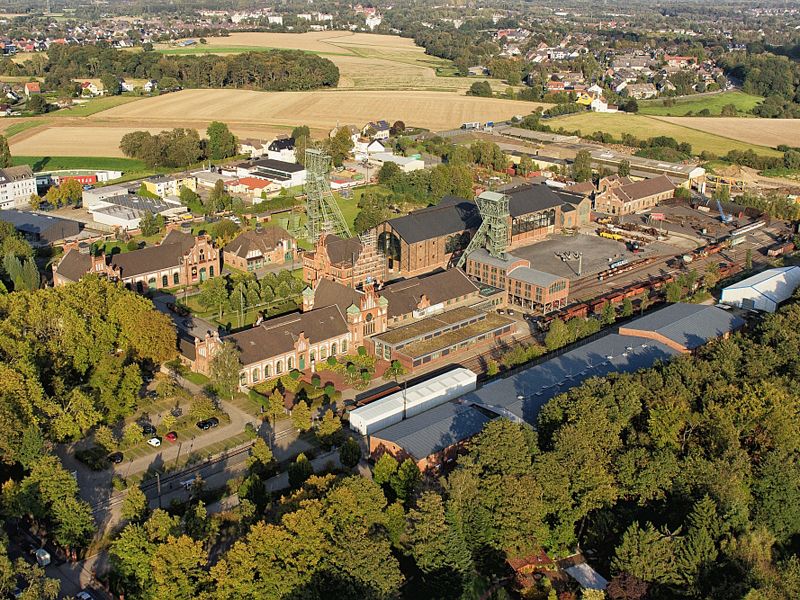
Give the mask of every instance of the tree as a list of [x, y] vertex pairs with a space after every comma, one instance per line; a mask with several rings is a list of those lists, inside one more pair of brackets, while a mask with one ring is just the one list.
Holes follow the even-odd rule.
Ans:
[[215, 213], [224, 210], [230, 203], [231, 199], [225, 188], [224, 180], [220, 179], [215, 182], [214, 186], [206, 201], [206, 208], [209, 213]]
[[385, 381], [393, 380], [397, 382], [399, 378], [406, 374], [408, 372], [399, 360], [393, 360], [390, 365], [385, 371], [382, 377]]
[[214, 403], [210, 397], [204, 394], [199, 394], [192, 399], [189, 411], [190, 417], [197, 421], [201, 421], [211, 418], [216, 412], [216, 408]]
[[630, 161], [625, 159], [620, 162], [618, 169], [618, 175], [621, 177], [626, 177], [630, 176], [630, 172], [631, 168]]
[[134, 521], [138, 522], [143, 520], [147, 515], [149, 504], [144, 492], [137, 486], [132, 486], [127, 491], [126, 495], [123, 500], [121, 511], [122, 518], [130, 521]]
[[250, 451], [250, 456], [248, 460], [248, 465], [251, 470], [256, 471], [264, 472], [272, 466], [274, 459], [273, 453], [263, 438], [257, 437]]
[[745, 269], [748, 270], [752, 270], [753, 266], [753, 258], [752, 249], [748, 248], [746, 251], [745, 258]]
[[236, 138], [230, 131], [228, 127], [225, 123], [214, 121], [208, 126], [207, 131], [208, 138], [207, 153], [208, 157], [213, 160], [220, 160], [236, 155], [237, 151], [237, 142]]
[[153, 584], [150, 597], [156, 600], [190, 600], [198, 597], [198, 593], [208, 577], [205, 567], [209, 559], [201, 541], [196, 541], [184, 534], [179, 537], [168, 536], [166, 543], [157, 546], [150, 564], [152, 571]]
[[38, 194], [32, 193], [29, 198], [29, 204], [32, 210], [38, 210], [42, 203], [42, 198]]
[[343, 434], [341, 421], [333, 410], [327, 410], [317, 426], [316, 435], [320, 442], [324, 446], [330, 446], [337, 445], [340, 441]]
[[401, 134], [405, 132], [406, 126], [403, 121], [398, 120], [393, 123], [390, 129], [390, 135], [397, 135]]
[[630, 298], [626, 297], [623, 301], [622, 307], [622, 311], [621, 313], [622, 317], [629, 317], [633, 315], [633, 304]]
[[37, 94], [31, 96], [26, 103], [26, 108], [34, 114], [43, 114], [48, 112], [49, 106], [47, 101], [45, 97], [41, 95]]
[[12, 166], [11, 155], [7, 139], [5, 136], [0, 135], [0, 168], [6, 168]]
[[205, 309], [217, 309], [218, 313], [218, 320], [222, 320], [223, 309], [229, 297], [226, 280], [221, 277], [216, 277], [207, 280], [201, 284], [198, 297], [198, 301]]
[[577, 153], [571, 168], [571, 174], [573, 179], [578, 182], [590, 181], [592, 178], [591, 155], [588, 150], [580, 150]]
[[299, 431], [303, 432], [309, 430], [311, 427], [311, 409], [305, 401], [300, 400], [293, 407], [291, 416], [293, 427]]
[[640, 300], [640, 314], [643, 314], [646, 309], [651, 305], [650, 294], [648, 290], [645, 290], [642, 294]]
[[327, 153], [331, 156], [332, 161], [335, 166], [341, 166], [352, 150], [354, 145], [349, 129], [341, 126], [333, 137], [329, 138], [326, 142]]
[[417, 465], [412, 459], [408, 458], [402, 462], [397, 470], [390, 478], [390, 485], [396, 496], [401, 501], [406, 502], [410, 500], [416, 486], [421, 478], [421, 474]]
[[357, 465], [361, 459], [361, 449], [357, 441], [351, 437], [348, 437], [339, 449], [339, 455], [341, 463], [346, 467], [351, 469]]
[[394, 179], [402, 174], [402, 171], [396, 163], [392, 162], [384, 162], [377, 174], [378, 182], [385, 185], [390, 183]]
[[622, 573], [613, 577], [606, 589], [611, 600], [645, 600], [650, 586], [645, 582], [627, 573]]
[[615, 308], [609, 300], [603, 305], [602, 318], [602, 323], [605, 325], [610, 325], [614, 323], [616, 319], [616, 312]]
[[394, 457], [387, 453], [385, 453], [380, 456], [373, 469], [373, 480], [378, 484], [382, 486], [388, 485], [392, 477], [397, 470], [398, 466], [398, 462]]
[[467, 96], [492, 97], [492, 90], [491, 86], [487, 80], [482, 82], [475, 82], [472, 84], [467, 92]]
[[678, 283], [673, 281], [669, 283], [665, 286], [665, 297], [667, 302], [673, 303], [680, 302], [683, 296], [683, 292], [681, 287]]
[[266, 399], [264, 404], [265, 414], [273, 428], [281, 415], [285, 414], [285, 407], [284, 396], [277, 387]]
[[614, 557], [611, 564], [614, 571], [620, 573], [627, 573], [643, 581], [653, 583], [677, 583], [677, 575], [675, 567], [675, 550], [672, 538], [659, 532], [649, 522], [645, 528], [640, 527], [638, 523], [633, 523], [624, 533], [621, 543], [616, 549]]
[[163, 215], [158, 215], [148, 212], [140, 219], [140, 223], [139, 227], [143, 236], [148, 237], [152, 237], [159, 233], [164, 226], [164, 219]]
[[313, 466], [306, 456], [301, 452], [297, 457], [294, 463], [290, 464], [288, 471], [288, 476], [289, 484], [292, 488], [296, 488], [302, 485], [314, 472]]
[[550, 351], [563, 347], [572, 341], [569, 330], [563, 320], [555, 318], [551, 323], [545, 336], [545, 346]]
[[639, 109], [638, 103], [635, 98], [630, 98], [624, 103], [623, 108], [624, 111], [630, 113], [637, 113]]
[[117, 77], [111, 73], [103, 73], [100, 78], [103, 89], [107, 95], [119, 95], [121, 88], [119, 81]]
[[223, 396], [232, 399], [238, 388], [239, 380], [239, 373], [241, 369], [241, 363], [238, 350], [234, 344], [230, 342], [224, 342], [217, 350], [211, 360], [210, 378], [217, 391]]

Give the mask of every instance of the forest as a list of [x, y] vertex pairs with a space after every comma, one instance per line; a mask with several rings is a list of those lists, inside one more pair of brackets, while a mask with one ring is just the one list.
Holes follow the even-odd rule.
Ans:
[[205, 55], [199, 56], [166, 56], [155, 51], [128, 52], [100, 46], [64, 46], [52, 45], [46, 56], [38, 55], [19, 66], [7, 59], [2, 64], [4, 75], [44, 76], [46, 88], [65, 89], [72, 85], [71, 80], [81, 78], [100, 77], [104, 75], [161, 80], [165, 78], [174, 79], [178, 86], [188, 88], [239, 88], [272, 91], [295, 91], [338, 86], [339, 70], [330, 60], [313, 54], [292, 50], [273, 50], [224, 56]]

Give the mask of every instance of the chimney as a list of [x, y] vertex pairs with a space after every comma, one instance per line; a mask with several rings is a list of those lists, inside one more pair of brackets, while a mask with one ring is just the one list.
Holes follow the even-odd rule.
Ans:
[[91, 248], [90, 244], [84, 241], [85, 242], [81, 242], [77, 245], [78, 251], [81, 254], [89, 254], [90, 252], [90, 248]]

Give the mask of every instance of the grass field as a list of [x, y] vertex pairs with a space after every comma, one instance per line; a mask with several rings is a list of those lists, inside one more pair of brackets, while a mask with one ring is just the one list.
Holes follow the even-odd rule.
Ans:
[[738, 91], [730, 91], [717, 94], [694, 97], [690, 96], [684, 98], [676, 99], [673, 106], [664, 106], [662, 99], [642, 101], [639, 102], [639, 113], [644, 115], [661, 116], [685, 116], [690, 112], [695, 114], [707, 108], [713, 116], [718, 116], [725, 105], [733, 104], [740, 113], [747, 113], [762, 101], [762, 97], [748, 94]]
[[114, 107], [122, 105], [142, 99], [142, 96], [124, 95], [117, 96], [106, 96], [91, 99], [82, 104], [75, 105], [69, 108], [59, 110], [52, 113], [48, 113], [48, 117], [62, 118], [63, 117], [83, 117], [92, 115]]
[[23, 156], [13, 155], [12, 159], [13, 165], [29, 165], [36, 172], [46, 170], [89, 170], [93, 169], [102, 170], [117, 170], [125, 172], [147, 172], [147, 167], [142, 161], [124, 158], [65, 156]]
[[43, 119], [30, 118], [32, 119], [10, 119], [4, 122], [0, 120], [0, 134], [4, 135], [6, 138], [10, 138], [32, 128], [37, 127], [45, 123]]
[[800, 146], [800, 119], [742, 119], [733, 117], [729, 118], [681, 117], [660, 117], [661, 121], [675, 126], [690, 127], [705, 133], [702, 135], [719, 135], [763, 146], [775, 147], [781, 144], [792, 146]]
[[[640, 139], [645, 139], [656, 136], [670, 136], [681, 142], [689, 142], [692, 146], [693, 152], [698, 153], [706, 151], [724, 155], [730, 150], [753, 150], [760, 154], [775, 156], [780, 155], [776, 150], [754, 142], [749, 143], [731, 138], [728, 131], [724, 132], [727, 137], [712, 134], [702, 131], [697, 126], [705, 119], [692, 117], [679, 118], [680, 123], [673, 123], [677, 118], [661, 118], [621, 113], [592, 113], [588, 112], [556, 118], [546, 122], [554, 129], [561, 127], [571, 131], [578, 130], [585, 136], [597, 131], [603, 131], [620, 138], [623, 133], [628, 133]], [[713, 123], [731, 121], [758, 126], [770, 120], [710, 118]]]
[[[336, 31], [297, 33], [237, 32], [225, 37], [208, 38], [207, 44], [179, 48], [173, 45], [159, 44], [156, 49], [165, 54], [225, 54], [283, 48], [301, 50], [329, 58], [336, 64], [340, 72], [339, 88], [346, 89], [434, 90], [463, 93], [476, 79], [451, 77], [454, 71], [452, 62], [425, 54], [424, 49], [414, 44], [413, 40], [396, 36]], [[492, 80], [493, 87], [500, 92], [507, 86], [498, 80]]]

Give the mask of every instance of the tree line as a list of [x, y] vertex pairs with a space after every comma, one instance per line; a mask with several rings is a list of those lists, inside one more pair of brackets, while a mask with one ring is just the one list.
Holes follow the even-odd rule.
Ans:
[[220, 160], [237, 155], [237, 140], [224, 123], [214, 121], [210, 124], [207, 130], [208, 138], [201, 139], [196, 129], [180, 128], [163, 131], [154, 135], [147, 131], [136, 131], [125, 134], [120, 140], [120, 148], [125, 155], [143, 161], [150, 168], [167, 167], [185, 167], [205, 159]]
[[270, 50], [225, 56], [209, 55], [171, 56], [152, 51], [128, 52], [97, 45], [54, 45], [48, 49], [47, 59], [40, 55], [20, 65], [7, 61], [2, 62], [4, 75], [44, 77], [46, 88], [75, 90], [73, 79], [95, 77], [104, 75], [161, 80], [169, 78], [176, 86], [194, 88], [238, 88], [270, 91], [307, 90], [323, 87], [337, 87], [340, 72], [333, 62], [317, 55], [295, 50]]

